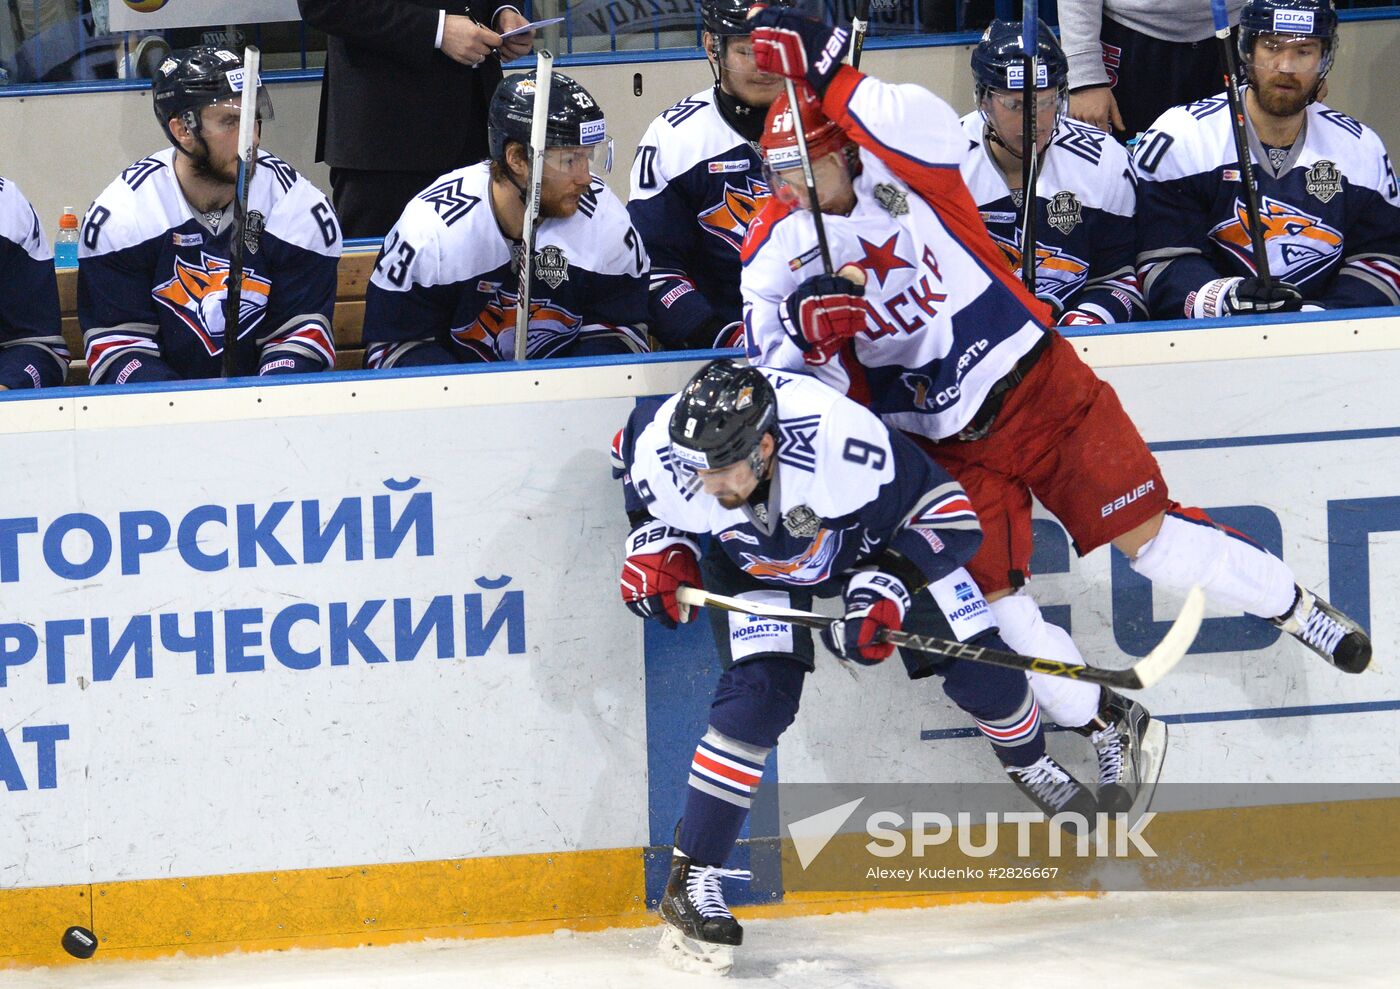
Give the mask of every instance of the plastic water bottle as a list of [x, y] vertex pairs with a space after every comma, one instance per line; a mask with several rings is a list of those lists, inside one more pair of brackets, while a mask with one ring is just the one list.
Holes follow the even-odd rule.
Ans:
[[79, 221], [72, 207], [65, 207], [59, 222], [59, 231], [55, 241], [54, 250], [55, 267], [60, 268], [74, 268], [78, 266]]

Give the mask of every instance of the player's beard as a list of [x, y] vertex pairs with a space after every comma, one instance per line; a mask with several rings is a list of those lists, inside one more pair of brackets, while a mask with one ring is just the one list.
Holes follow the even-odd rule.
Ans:
[[194, 173], [201, 179], [212, 182], [230, 185], [235, 185], [237, 181], [238, 159], [234, 158], [221, 166], [215, 165], [206, 148], [202, 155], [191, 156], [191, 163]]
[[1261, 109], [1271, 116], [1281, 118], [1290, 118], [1304, 111], [1311, 101], [1316, 88], [1316, 82], [1313, 86], [1284, 89], [1271, 82], [1260, 83], [1256, 81], [1255, 95]]

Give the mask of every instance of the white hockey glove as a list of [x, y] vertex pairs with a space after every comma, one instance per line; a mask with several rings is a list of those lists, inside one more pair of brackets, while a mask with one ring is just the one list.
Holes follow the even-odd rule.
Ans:
[[1189, 318], [1214, 318], [1236, 314], [1247, 315], [1299, 311], [1303, 298], [1297, 288], [1286, 282], [1271, 279], [1267, 286], [1254, 277], [1243, 278], [1238, 276], [1213, 279], [1186, 298], [1185, 314]]

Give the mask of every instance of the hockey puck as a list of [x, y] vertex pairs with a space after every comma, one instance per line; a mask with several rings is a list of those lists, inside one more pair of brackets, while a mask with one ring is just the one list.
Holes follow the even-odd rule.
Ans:
[[97, 950], [98, 942], [93, 932], [81, 926], [72, 926], [64, 932], [61, 942], [62, 946], [70, 955], [82, 959], [91, 958]]

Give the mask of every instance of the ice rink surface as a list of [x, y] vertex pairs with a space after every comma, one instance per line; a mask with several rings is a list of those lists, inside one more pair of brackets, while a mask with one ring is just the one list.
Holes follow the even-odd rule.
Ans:
[[[1096, 898], [1070, 898], [750, 921], [730, 979], [736, 986], [814, 989], [919, 989], [987, 984], [989, 980], [1025, 980], [1041, 987], [1131, 986], [1335, 987], [1394, 986], [1400, 962], [1400, 893], [1234, 892], [1226, 893], [1115, 893]], [[281, 952], [145, 962], [94, 961], [60, 968], [0, 971], [0, 986], [28, 989], [167, 989], [526, 989], [659, 989], [723, 985], [725, 980], [671, 970], [656, 957], [657, 927], [486, 940], [437, 941], [357, 949]]]

